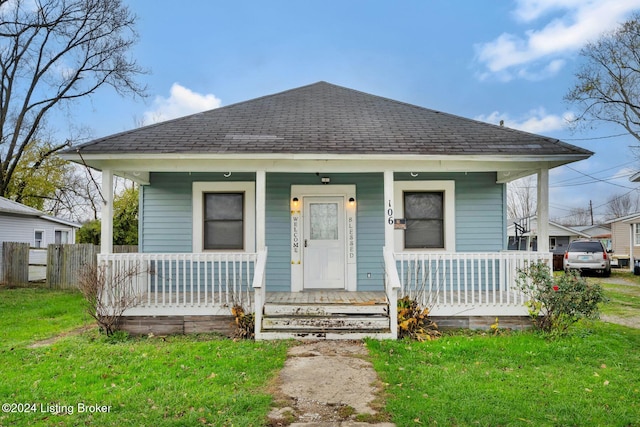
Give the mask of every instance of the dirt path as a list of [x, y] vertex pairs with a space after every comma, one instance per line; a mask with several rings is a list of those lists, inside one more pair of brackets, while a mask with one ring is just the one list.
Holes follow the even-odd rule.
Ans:
[[67, 331], [50, 338], [42, 340], [37, 341], [26, 347], [28, 348], [38, 348], [43, 347], [54, 344], [56, 342], [65, 337], [79, 335], [97, 327], [94, 325], [87, 325], [68, 331]]
[[379, 405], [375, 404], [381, 389], [377, 375], [368, 359], [368, 352], [363, 343], [358, 341], [321, 341], [310, 343], [306, 343], [290, 348], [285, 366], [279, 376], [278, 390], [274, 393], [281, 407], [273, 410], [269, 417], [272, 426], [289, 425], [293, 427], [312, 426], [324, 427], [351, 426], [371, 426], [390, 427], [395, 425], [384, 421], [387, 417], [378, 412]]

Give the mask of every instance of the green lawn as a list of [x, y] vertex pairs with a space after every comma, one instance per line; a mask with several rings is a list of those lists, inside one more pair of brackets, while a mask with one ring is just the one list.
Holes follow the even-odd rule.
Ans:
[[[3, 403], [16, 404], [14, 410], [29, 408], [33, 413], [0, 412], [0, 426], [98, 425], [111, 426], [129, 425], [162, 426], [206, 425], [217, 426], [259, 426], [264, 424], [272, 403], [267, 387], [284, 363], [289, 342], [236, 342], [211, 335], [200, 335], [108, 340], [94, 329], [78, 335], [66, 335], [50, 345], [32, 348], [34, 342], [89, 324], [79, 294], [38, 289], [8, 289], [0, 287], [0, 396]], [[437, 341], [422, 343], [406, 341], [367, 341], [373, 363], [385, 385], [386, 411], [398, 426], [433, 425], [444, 426], [560, 426], [640, 426], [640, 330], [601, 322], [586, 322], [575, 327], [568, 337], [551, 340], [532, 332], [497, 335], [474, 333], [447, 335]], [[78, 412], [84, 404], [109, 410], [105, 413]], [[607, 307], [614, 311], [627, 300], [615, 302], [612, 289], [606, 290], [612, 302]], [[17, 407], [26, 402], [35, 406]]]
[[499, 336], [477, 334], [446, 336], [437, 341], [423, 343], [367, 341], [375, 366], [387, 388], [387, 409], [398, 426], [420, 425], [493, 426], [521, 425], [552, 426], [640, 426], [640, 330], [599, 322], [578, 326], [570, 337], [552, 340], [531, 332]]
[[616, 284], [610, 283], [612, 280], [606, 278], [598, 279], [605, 291], [605, 293], [609, 301], [601, 306], [601, 314], [608, 315], [624, 319], [633, 319], [640, 327], [640, 276], [636, 276], [627, 271], [614, 270], [612, 275], [613, 282], [622, 279], [631, 284]]
[[21, 343], [47, 338], [65, 331], [80, 327], [92, 320], [84, 311], [82, 295], [78, 292], [50, 290], [42, 287], [12, 288], [0, 287], [0, 343], [3, 347], [17, 345]]
[[[51, 345], [35, 348], [29, 347], [35, 340], [50, 337], [62, 331], [83, 325], [82, 302], [77, 294], [33, 289], [0, 289], [0, 329], [3, 335], [0, 345], [0, 395], [3, 403], [16, 404], [11, 410], [31, 410], [31, 413], [0, 412], [0, 426], [98, 425], [105, 426], [139, 425], [160, 426], [208, 425], [215, 426], [263, 426], [273, 398], [265, 390], [272, 379], [283, 365], [289, 343], [283, 342], [236, 342], [210, 335], [131, 339], [118, 341], [108, 340], [98, 334], [95, 329], [77, 336], [65, 336]], [[107, 409], [108, 412], [81, 412], [83, 404], [92, 409]], [[25, 403], [34, 405], [26, 408], [16, 406]]]

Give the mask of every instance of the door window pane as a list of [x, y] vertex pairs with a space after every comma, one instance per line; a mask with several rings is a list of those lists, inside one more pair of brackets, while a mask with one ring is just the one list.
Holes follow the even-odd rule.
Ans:
[[244, 249], [244, 193], [206, 193], [204, 196], [204, 249]]
[[405, 239], [405, 248], [444, 248], [444, 192], [404, 192], [404, 209], [406, 222]]
[[338, 203], [312, 203], [309, 205], [310, 213], [311, 240], [338, 240]]

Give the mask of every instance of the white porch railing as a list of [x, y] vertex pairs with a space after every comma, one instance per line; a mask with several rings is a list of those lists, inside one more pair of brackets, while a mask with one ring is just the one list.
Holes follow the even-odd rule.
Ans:
[[247, 309], [252, 310], [253, 279], [256, 272], [257, 253], [190, 253], [168, 254], [134, 253], [122, 253], [120, 254], [98, 254], [98, 266], [106, 266], [109, 276], [118, 277], [126, 296], [135, 299], [135, 305], [125, 311], [124, 315], [214, 315], [230, 314], [230, 308], [238, 303]]
[[[401, 284], [400, 297], [407, 295], [416, 299], [424, 307], [429, 307], [432, 316], [454, 316], [459, 315], [474, 316], [527, 315], [528, 311], [524, 305], [526, 297], [517, 287], [516, 280], [519, 268], [541, 261], [545, 262], [552, 268], [552, 254], [520, 251], [506, 251], [491, 253], [442, 253], [406, 252], [394, 254], [395, 264]], [[389, 269], [388, 262], [384, 265]]]

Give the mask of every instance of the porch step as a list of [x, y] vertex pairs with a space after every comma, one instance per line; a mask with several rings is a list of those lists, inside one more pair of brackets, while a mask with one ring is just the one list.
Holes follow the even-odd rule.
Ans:
[[369, 331], [373, 330], [380, 331], [384, 331], [389, 329], [389, 318], [385, 316], [379, 316], [375, 315], [367, 316], [353, 316], [337, 315], [335, 316], [301, 316], [265, 317], [262, 324], [263, 330], [268, 331], [277, 331], [276, 330], [316, 332], [323, 331]]
[[389, 309], [386, 295], [382, 292], [313, 291], [297, 293], [269, 293], [263, 309], [263, 315], [260, 334], [262, 339], [278, 339], [282, 338], [305, 339], [358, 339], [366, 336], [373, 337], [387, 337], [391, 335], [389, 324]]
[[328, 316], [340, 314], [351, 315], [377, 315], [388, 316], [388, 304], [355, 305], [339, 304], [330, 304], [326, 303], [320, 304], [308, 304], [292, 303], [280, 304], [267, 304], [264, 308], [264, 316]]

